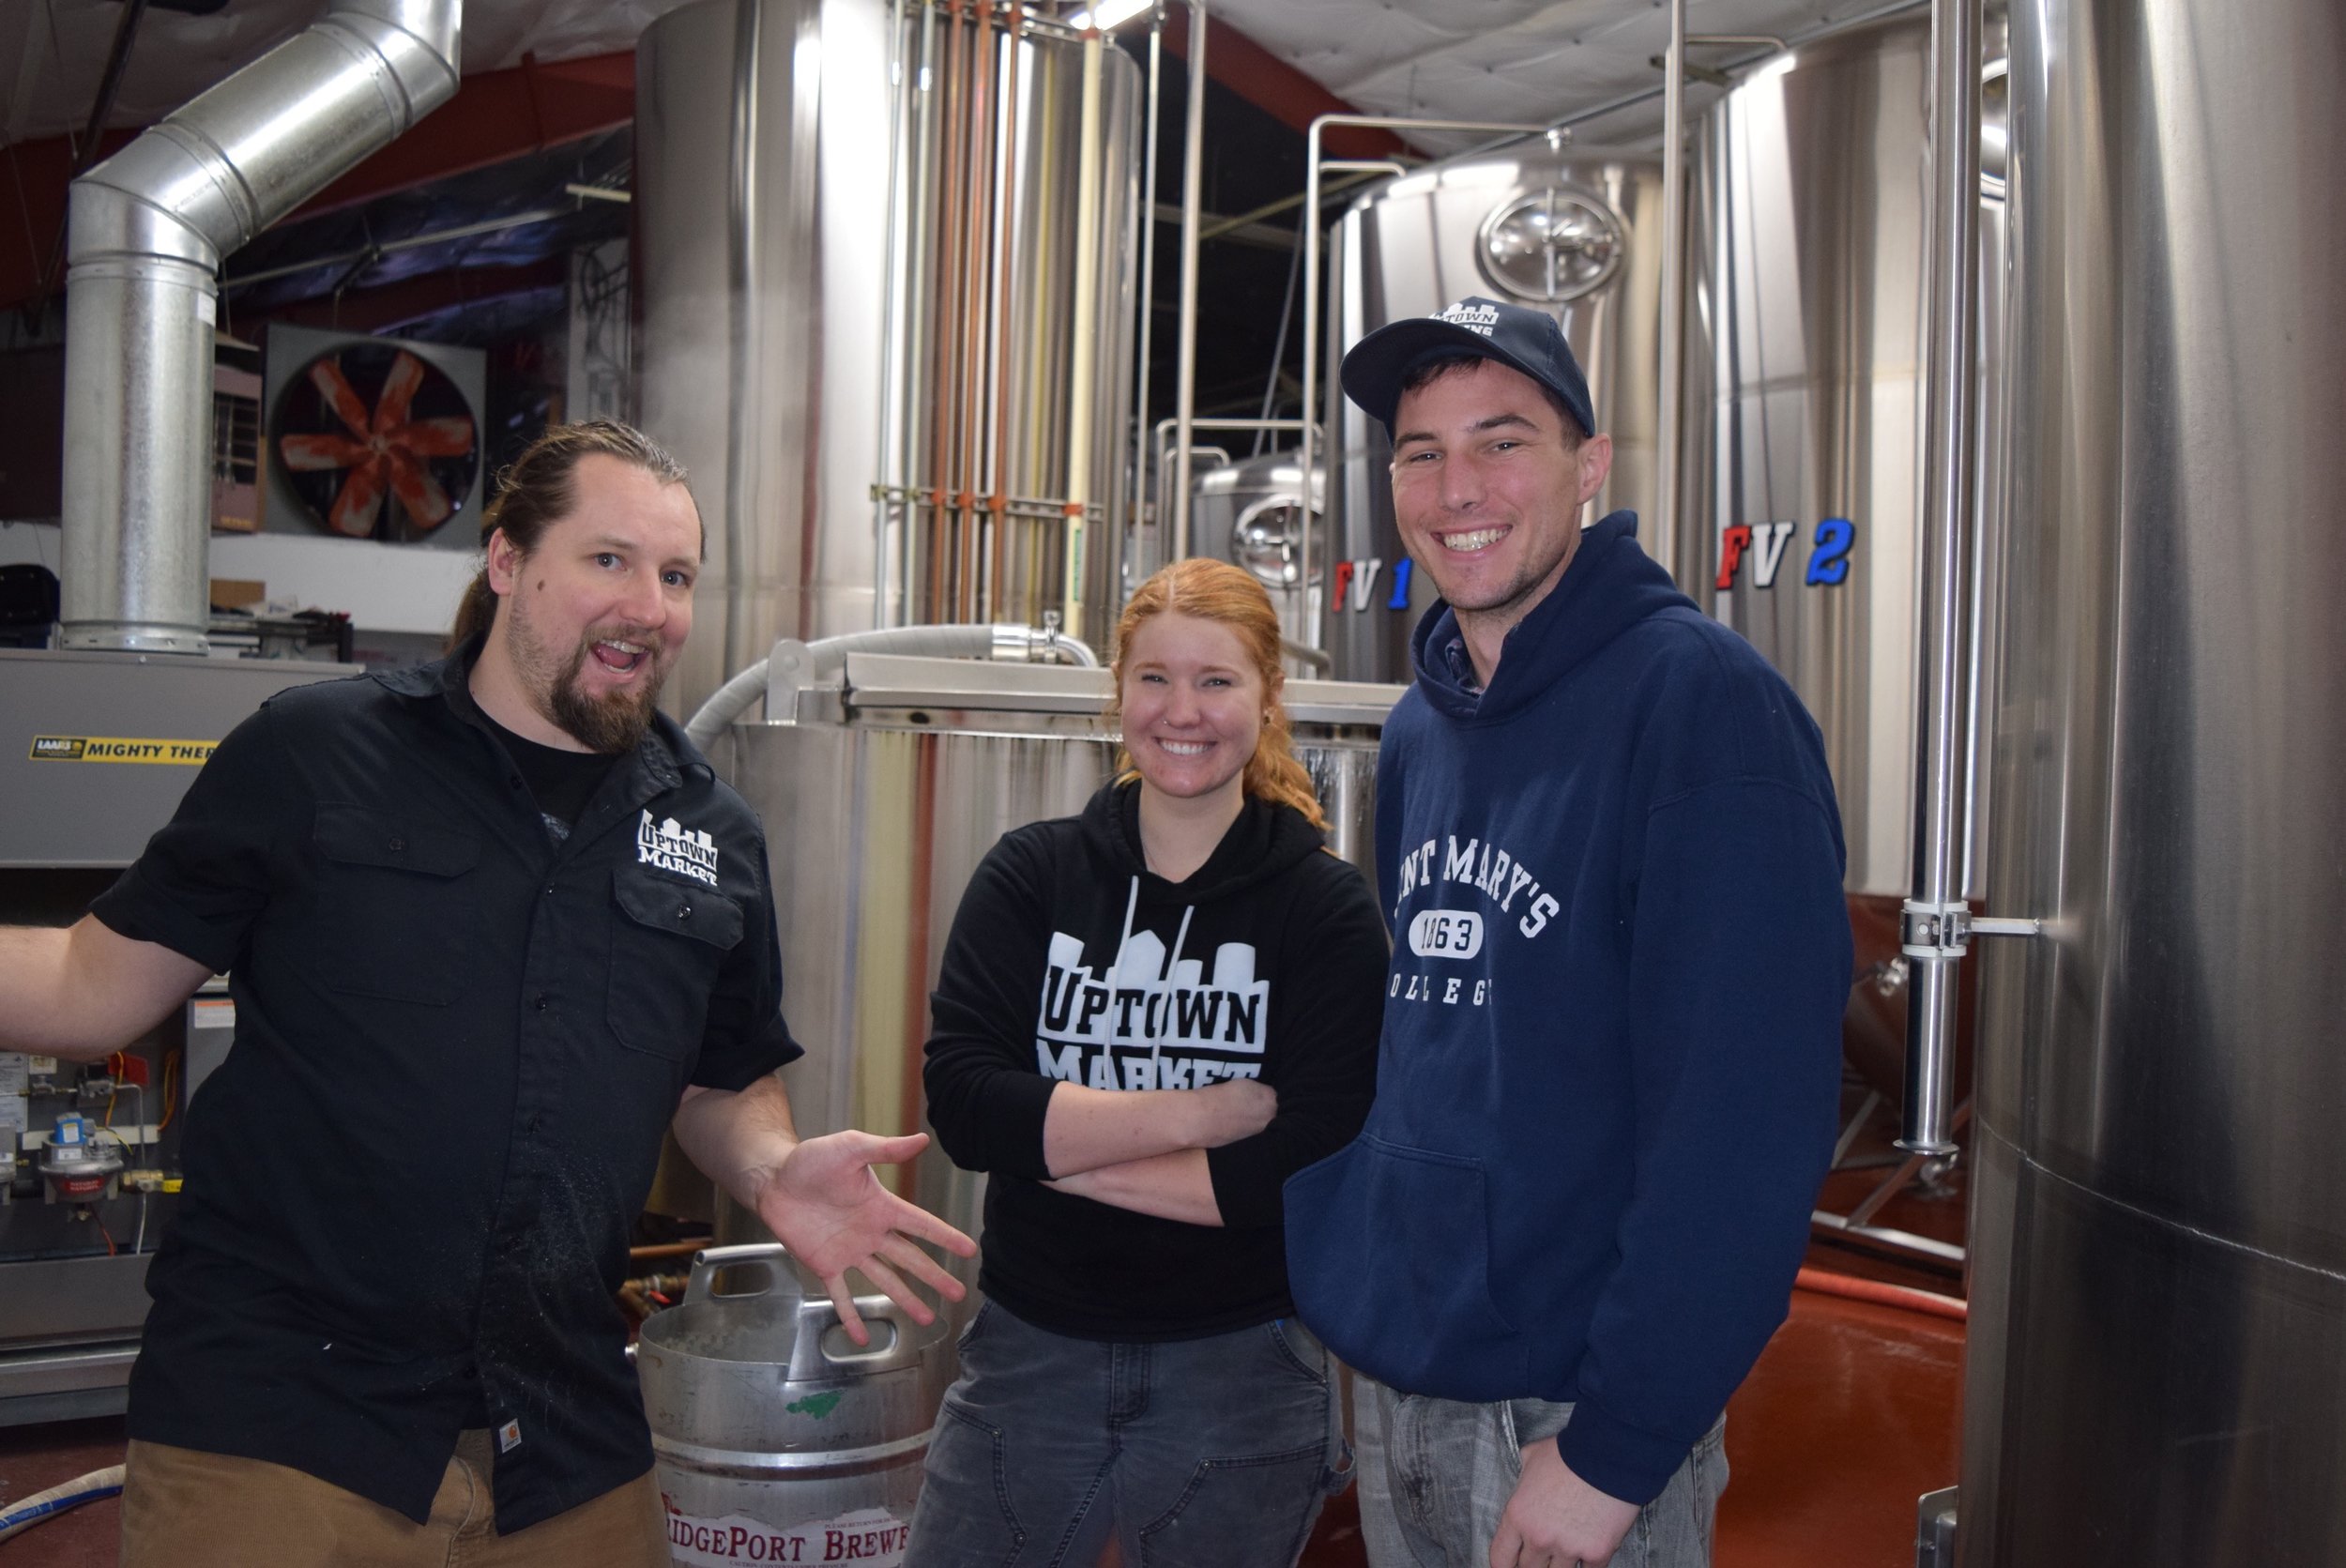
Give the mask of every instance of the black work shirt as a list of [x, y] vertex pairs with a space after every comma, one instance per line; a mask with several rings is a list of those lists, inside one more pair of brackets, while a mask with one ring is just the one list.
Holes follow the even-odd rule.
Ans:
[[236, 1011], [235, 1046], [189, 1107], [182, 1208], [147, 1276], [154, 1303], [130, 1384], [130, 1437], [294, 1467], [422, 1521], [467, 1415], [501, 1429], [494, 1491], [498, 1530], [518, 1530], [635, 1478], [650, 1466], [648, 1436], [614, 1295], [667, 1125], [688, 1083], [739, 1090], [799, 1054], [781, 1020], [779, 956], [764, 840], [754, 816], [666, 718], [612, 770], [559, 844], [465, 686], [473, 648], [434, 665], [279, 693], [221, 743], [171, 822], [94, 910], [108, 926], [228, 972]]
[[543, 823], [556, 841], [565, 840], [617, 758], [605, 754], [571, 752], [532, 741], [490, 720], [490, 728], [522, 775], [539, 807]]

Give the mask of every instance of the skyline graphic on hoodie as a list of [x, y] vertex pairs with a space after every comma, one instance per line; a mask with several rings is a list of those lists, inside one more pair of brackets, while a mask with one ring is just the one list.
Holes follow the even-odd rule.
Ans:
[[1037, 1066], [1044, 1076], [1097, 1088], [1126, 1090], [1198, 1088], [1226, 1078], [1260, 1076], [1268, 1018], [1270, 981], [1257, 976], [1257, 949], [1244, 942], [1223, 943], [1214, 950], [1211, 980], [1201, 959], [1179, 957], [1180, 936], [1169, 967], [1165, 941], [1154, 933], [1126, 926], [1117, 951], [1102, 969], [1086, 965], [1083, 940], [1060, 931], [1051, 933], [1036, 1040]]

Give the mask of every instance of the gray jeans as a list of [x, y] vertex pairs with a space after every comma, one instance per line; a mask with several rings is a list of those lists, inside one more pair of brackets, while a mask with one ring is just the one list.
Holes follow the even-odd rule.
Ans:
[[[1572, 1406], [1528, 1400], [1489, 1404], [1468, 1404], [1401, 1393], [1355, 1373], [1354, 1415], [1363, 1531], [1371, 1568], [1485, 1568], [1498, 1524], [1520, 1477], [1522, 1447], [1555, 1436], [1569, 1423]], [[1709, 1568], [1714, 1517], [1728, 1479], [1723, 1416], [1638, 1517], [1611, 1560], [1611, 1568]]]
[[962, 1375], [946, 1395], [926, 1457], [924, 1484], [911, 1524], [906, 1568], [1091, 1568], [1112, 1534], [1120, 1541], [1126, 1568], [1292, 1568], [1327, 1496], [1349, 1482], [1332, 1357], [1294, 1318], [1194, 1341], [1115, 1343], [1072, 1339], [1026, 1323], [989, 1301], [961, 1338]]

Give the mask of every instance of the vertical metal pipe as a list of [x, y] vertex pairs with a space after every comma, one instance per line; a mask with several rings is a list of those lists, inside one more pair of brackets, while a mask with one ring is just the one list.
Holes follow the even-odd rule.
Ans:
[[1138, 300], [1135, 391], [1133, 414], [1134, 434], [1133, 501], [1130, 529], [1119, 533], [1111, 594], [1120, 603], [1127, 588], [1124, 552], [1125, 531], [1136, 536], [1143, 522], [1153, 522], [1161, 531], [1166, 520], [1160, 514], [1153, 514], [1147, 501], [1151, 474], [1149, 464], [1148, 420], [1153, 317], [1153, 285], [1162, 43], [1166, 0], [1155, 0], [1150, 32], [1143, 186], [1138, 205], [1141, 277]]
[[983, 566], [983, 470], [987, 444], [983, 390], [989, 310], [993, 202], [998, 160], [995, 153], [999, 118], [991, 96], [998, 78], [992, 0], [975, 0], [972, 8], [968, 225], [965, 262], [964, 347], [957, 488], [960, 547], [957, 559], [955, 621], [986, 620], [981, 601], [987, 586]]
[[885, 629], [897, 619], [891, 612], [889, 521], [893, 504], [886, 493], [900, 482], [892, 454], [902, 437], [901, 418], [907, 402], [897, 370], [896, 355], [901, 334], [900, 297], [893, 285], [903, 276], [899, 248], [906, 243], [907, 194], [918, 186], [908, 174], [906, 114], [912, 91], [912, 62], [907, 55], [904, 8], [906, 0], [891, 0], [888, 38], [889, 89], [890, 93], [889, 216], [883, 251], [891, 281], [882, 313], [880, 353], [879, 406], [876, 413], [880, 436], [874, 489], [874, 629]]
[[1662, 239], [1659, 290], [1659, 405], [1657, 410], [1654, 514], [1648, 537], [1658, 556], [1675, 556], [1678, 537], [1683, 449], [1685, 197], [1686, 173], [1683, 141], [1685, 0], [1670, 0], [1668, 41], [1665, 62]]
[[962, 0], [949, 0], [939, 109], [940, 165], [938, 217], [935, 232], [935, 378], [929, 480], [930, 546], [923, 619], [951, 619], [949, 594], [953, 581], [952, 486], [954, 473], [954, 440], [958, 430], [960, 264], [966, 251], [967, 209], [964, 189], [966, 137]]
[[1181, 235], [1181, 264], [1178, 348], [1176, 484], [1173, 496], [1173, 541], [1168, 559], [1187, 558], [1192, 475], [1191, 438], [1195, 417], [1195, 350], [1201, 190], [1202, 127], [1206, 83], [1208, 15], [1205, 0], [1188, 0], [1190, 18]]
[[993, 434], [992, 483], [989, 505], [991, 600], [997, 611], [1010, 599], [1007, 585], [1009, 552], [1007, 504], [1009, 481], [1010, 381], [1013, 338], [1013, 243], [1017, 226], [1016, 197], [1021, 159], [1018, 138], [1024, 10], [1018, 0], [1009, 0], [1004, 24], [1005, 81], [1002, 92], [1000, 142], [1002, 168], [995, 268], [998, 284], [993, 328], [996, 379], [991, 413]]
[[753, 344], [758, 340], [761, 301], [757, 286], [759, 257], [754, 219], [758, 187], [758, 81], [764, 0], [737, 0], [726, 214], [728, 288], [735, 313], [727, 361], [726, 434], [724, 513], [721, 524], [725, 567], [722, 621], [719, 631], [723, 670], [736, 670], [748, 663], [747, 634], [752, 592], [745, 562], [752, 473]]
[[1091, 418], [1097, 354], [1097, 290], [1102, 202], [1098, 177], [1100, 157], [1102, 36], [1097, 28], [1086, 28], [1083, 44], [1075, 236], [1076, 256], [1072, 355], [1071, 423], [1064, 532], [1062, 603], [1063, 623], [1078, 640], [1089, 635], [1083, 617], [1085, 570], [1091, 461], [1097, 432]]
[[1979, 0], [1935, 0], [1932, 33], [1932, 173], [1926, 348], [1925, 504], [1918, 563], [1922, 627], [1916, 716], [1918, 752], [1913, 891], [1904, 906], [1904, 952], [1911, 966], [1906, 1093], [1899, 1147], [1933, 1155], [1952, 1151], [1950, 1086], [1957, 973], [1971, 925], [1960, 879], [1961, 830], [1966, 819], [1965, 696], [1970, 688], [1970, 534], [1973, 520], [1974, 352], [1977, 327]]

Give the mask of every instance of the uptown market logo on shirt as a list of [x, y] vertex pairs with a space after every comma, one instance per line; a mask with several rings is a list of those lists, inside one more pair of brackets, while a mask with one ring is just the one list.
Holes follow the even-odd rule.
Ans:
[[712, 888], [718, 887], [718, 848], [710, 833], [682, 826], [672, 816], [657, 822], [647, 809], [642, 813], [636, 837], [639, 863], [648, 864], [670, 873], [698, 880]]
[[1093, 1088], [1133, 1090], [1199, 1088], [1228, 1078], [1261, 1076], [1270, 981], [1257, 978], [1257, 951], [1249, 943], [1224, 943], [1214, 950], [1211, 980], [1198, 959], [1179, 959], [1167, 966], [1165, 942], [1151, 932], [1127, 934], [1111, 962], [1097, 971], [1085, 964], [1082, 939], [1062, 932], [1052, 933], [1036, 1033], [1037, 1068], [1046, 1079], [1069, 1081]]

